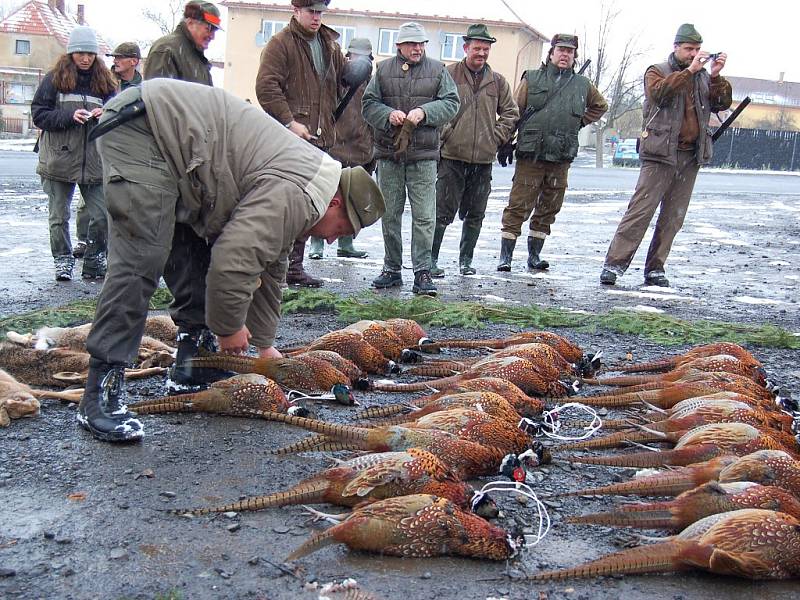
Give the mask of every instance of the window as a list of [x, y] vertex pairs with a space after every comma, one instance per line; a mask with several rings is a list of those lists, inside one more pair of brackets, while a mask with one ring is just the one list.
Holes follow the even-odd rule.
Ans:
[[464, 56], [462, 34], [448, 33], [443, 35], [443, 40], [441, 48], [441, 60], [461, 60]]
[[356, 31], [355, 27], [339, 26], [331, 26], [340, 36], [338, 42], [341, 47], [345, 52], [350, 43], [355, 36], [356, 35]]
[[31, 104], [35, 90], [35, 86], [32, 84], [12, 83], [6, 83], [5, 103], [10, 104]]
[[288, 24], [285, 22], [281, 22], [262, 20], [262, 28], [263, 42], [266, 44], [272, 36], [276, 34]]
[[31, 44], [29, 40], [15, 40], [15, 54], [20, 55], [29, 55], [31, 51]]
[[378, 54], [383, 55], [392, 55], [396, 54], [396, 41], [398, 33], [398, 30], [380, 29], [379, 36], [379, 41]]

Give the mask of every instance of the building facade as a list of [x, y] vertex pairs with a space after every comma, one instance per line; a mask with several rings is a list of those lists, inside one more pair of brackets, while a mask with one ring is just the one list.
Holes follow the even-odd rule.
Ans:
[[[496, 40], [489, 61], [493, 68], [508, 79], [513, 88], [526, 69], [538, 67], [543, 58], [543, 46], [550, 41], [543, 34], [519, 21], [510, 13], [502, 14], [496, 19], [481, 17], [490, 15], [480, 8], [460, 7], [456, 11], [462, 14], [471, 10], [474, 14], [459, 17], [433, 14], [437, 1], [424, 3], [429, 14], [418, 14], [410, 12], [408, 3], [397, 3], [398, 12], [375, 11], [375, 3], [368, 4], [345, 0], [335, 0], [324, 16], [323, 22], [340, 33], [340, 44], [344, 49], [353, 37], [365, 37], [371, 40], [376, 62], [395, 55], [396, 51], [395, 40], [400, 24], [414, 20], [424, 26], [430, 40], [427, 46], [428, 55], [447, 64], [463, 59], [462, 36], [469, 24], [477, 22], [485, 23]], [[221, 3], [228, 9], [224, 88], [242, 98], [255, 100], [255, 78], [259, 68], [260, 53], [270, 37], [285, 27], [292, 15], [292, 6], [287, 2], [269, 2], [226, 0]]]

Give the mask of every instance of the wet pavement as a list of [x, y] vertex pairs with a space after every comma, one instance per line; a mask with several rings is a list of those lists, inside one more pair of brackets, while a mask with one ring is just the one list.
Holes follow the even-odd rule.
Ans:
[[[327, 547], [288, 570], [280, 562], [316, 529], [299, 507], [189, 519], [170, 516], [159, 509], [209, 505], [283, 489], [331, 464], [324, 456], [306, 454], [279, 460], [268, 452], [303, 436], [290, 427], [255, 421], [190, 414], [145, 418], [147, 436], [142, 444], [116, 447], [96, 442], [74, 425], [74, 407], [45, 401], [40, 418], [15, 421], [0, 437], [0, 598], [318, 598], [307, 584], [354, 577], [362, 587], [385, 599], [586, 598], [787, 598], [797, 595], [793, 583], [757, 584], [700, 574], [612, 578], [540, 584], [520, 580], [526, 573], [572, 565], [618, 549], [627, 539], [617, 529], [566, 525], [564, 516], [609, 508], [616, 499], [567, 498], [547, 501], [554, 527], [546, 538], [509, 565], [461, 559], [397, 560], [350, 553], [341, 547]], [[543, 254], [552, 266], [548, 273], [531, 275], [524, 270], [524, 248], [518, 249], [511, 274], [496, 273], [500, 215], [510, 188], [512, 169], [495, 168], [492, 197], [476, 255], [477, 276], [457, 276], [458, 223], [448, 229], [440, 263], [449, 274], [438, 282], [442, 298], [540, 305], [596, 312], [622, 307], [686, 317], [777, 324], [800, 334], [797, 256], [800, 239], [800, 177], [702, 172], [683, 232], [679, 235], [667, 268], [673, 289], [641, 288], [642, 248], [629, 273], [613, 288], [601, 287], [598, 278], [605, 250], [634, 187], [638, 170], [575, 167], [564, 207]], [[46, 227], [46, 199], [33, 172], [34, 159], [26, 153], [0, 153], [0, 316], [95, 296], [100, 285], [79, 280], [59, 284], [54, 281]], [[324, 261], [307, 261], [309, 271], [326, 279], [326, 288], [344, 295], [361, 293], [381, 268], [382, 245], [379, 228], [373, 227], [360, 234], [355, 246], [371, 251], [368, 260], [335, 258], [335, 247], [327, 247]], [[607, 483], [629, 477], [633, 471], [555, 463], [533, 474], [537, 494]], [[611, 363], [632, 347], [640, 359], [663, 354], [665, 348], [628, 336], [558, 330], [588, 349], [603, 349]], [[281, 346], [309, 340], [340, 325], [331, 314], [289, 315], [281, 325]], [[797, 394], [800, 382], [796, 351], [755, 349], [773, 378]], [[533, 527], [534, 510], [504, 496], [502, 526]], [[498, 337], [513, 330], [499, 325], [481, 330], [433, 329], [433, 337]], [[164, 394], [162, 381], [153, 379], [129, 385], [129, 393], [138, 399]], [[352, 409], [313, 404], [321, 419], [352, 421]], [[361, 394], [363, 404], [394, 402], [387, 394]], [[402, 289], [383, 292], [389, 296], [411, 297], [411, 270]], [[404, 236], [410, 235], [408, 214]]]

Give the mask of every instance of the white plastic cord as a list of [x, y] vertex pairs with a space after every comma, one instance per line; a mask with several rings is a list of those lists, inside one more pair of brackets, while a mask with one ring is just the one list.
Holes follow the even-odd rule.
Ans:
[[[558, 406], [550, 411], [545, 411], [542, 415], [542, 422], [538, 424], [530, 419], [522, 418], [518, 425], [520, 428], [524, 425], [533, 426], [536, 431], [536, 435], [543, 435], [552, 439], [564, 441], [579, 441], [589, 438], [602, 428], [602, 420], [593, 408], [577, 402], [573, 402]], [[583, 428], [584, 433], [577, 437], [559, 435], [558, 432], [562, 425], [559, 417], [565, 410], [575, 408], [586, 412], [593, 418], [589, 425]]]
[[507, 493], [516, 492], [533, 501], [537, 508], [539, 521], [537, 533], [535, 535], [529, 534], [525, 535], [525, 547], [536, 546], [546, 536], [550, 529], [551, 523], [549, 515], [545, 506], [538, 498], [533, 490], [527, 485], [521, 482], [503, 481], [494, 481], [486, 484], [477, 492], [472, 501], [474, 507], [484, 496], [490, 492], [505, 492]]

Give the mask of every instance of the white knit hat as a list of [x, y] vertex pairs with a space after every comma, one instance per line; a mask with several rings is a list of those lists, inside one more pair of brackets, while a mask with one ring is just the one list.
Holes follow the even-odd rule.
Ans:
[[87, 26], [76, 26], [71, 32], [67, 48], [67, 54], [80, 52], [99, 54], [99, 45], [94, 30]]

